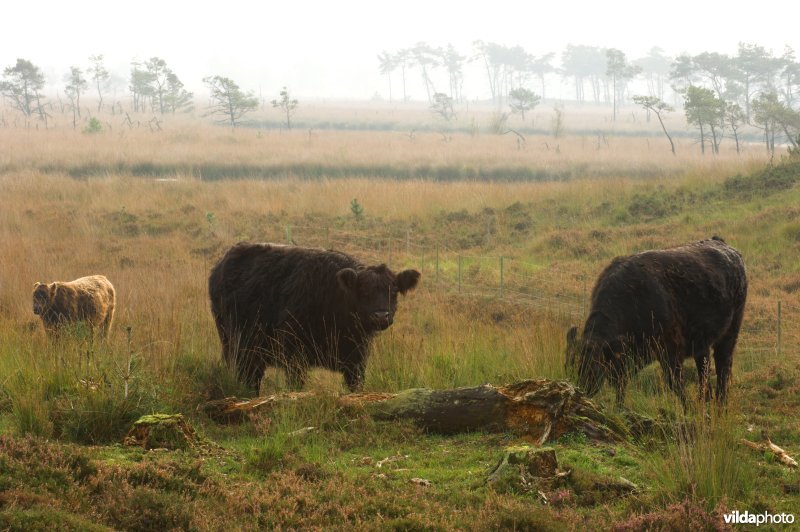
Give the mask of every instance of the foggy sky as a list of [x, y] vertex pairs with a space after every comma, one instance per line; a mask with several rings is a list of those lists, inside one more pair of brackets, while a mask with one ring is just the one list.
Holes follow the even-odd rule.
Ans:
[[[42, 0], [34, 4], [4, 3], [0, 11], [3, 21], [0, 37], [0, 67], [12, 66], [18, 57], [29, 59], [45, 72], [50, 90], [63, 87], [62, 79], [71, 64], [86, 68], [90, 54], [105, 54], [107, 68], [125, 84], [132, 59], [144, 60], [155, 55], [163, 58], [184, 83], [201, 97], [206, 93], [200, 79], [213, 74], [231, 77], [243, 88], [273, 99], [284, 84], [298, 97], [367, 99], [377, 92], [388, 98], [387, 80], [378, 73], [376, 55], [383, 50], [393, 51], [423, 41], [442, 47], [451, 42], [464, 56], [472, 53], [472, 42], [477, 39], [522, 47], [534, 55], [556, 52], [555, 65], [567, 44], [619, 48], [632, 60], [646, 55], [652, 46], [660, 46], [667, 55], [713, 51], [735, 55], [738, 42], [757, 43], [780, 56], [788, 44], [800, 54], [800, 38], [795, 26], [800, 9], [792, 2], [782, 0], [743, 8], [731, 2], [682, 0], [668, 2], [636, 1], [558, 1], [554, 2], [493, 0], [474, 7], [461, 2], [409, 0], [387, 2], [350, 0], [324, 1], [296, 0], [289, 2], [226, 0], [217, 4], [145, 0], [128, 3], [88, 0], [64, 1]], [[471, 97], [486, 96], [485, 84], [478, 71], [467, 70], [464, 91]], [[422, 99], [424, 89], [416, 71], [409, 73], [410, 96]]]

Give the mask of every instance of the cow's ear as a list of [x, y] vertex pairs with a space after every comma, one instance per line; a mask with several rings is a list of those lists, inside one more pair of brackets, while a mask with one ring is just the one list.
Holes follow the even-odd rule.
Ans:
[[342, 288], [354, 294], [357, 292], [357, 283], [358, 277], [357, 272], [353, 269], [349, 268], [345, 268], [338, 271], [336, 275], [339, 283]]
[[397, 286], [400, 293], [404, 294], [408, 291], [413, 289], [416, 287], [421, 276], [420, 272], [412, 269], [408, 269], [397, 274], [396, 281]]
[[573, 325], [569, 329], [566, 336], [568, 346], [572, 346], [576, 343], [577, 339], [577, 332], [578, 334], [577, 326]]

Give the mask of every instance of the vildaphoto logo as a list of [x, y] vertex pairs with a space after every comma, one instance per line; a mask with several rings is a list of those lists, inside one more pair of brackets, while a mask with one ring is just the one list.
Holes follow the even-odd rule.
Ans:
[[737, 511], [733, 511], [723, 515], [725, 524], [753, 524], [757, 526], [768, 524], [793, 524], [795, 521], [795, 515], [790, 513], [771, 514], [767, 512], [759, 513], [751, 513], [748, 511], [741, 512]]

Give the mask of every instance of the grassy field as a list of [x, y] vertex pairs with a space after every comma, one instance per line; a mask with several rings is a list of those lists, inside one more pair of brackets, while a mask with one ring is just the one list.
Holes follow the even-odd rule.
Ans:
[[[0, 456], [0, 529], [176, 529], [287, 528], [568, 530], [572, 529], [673, 530], [721, 528], [724, 511], [796, 512], [800, 502], [798, 472], [739, 444], [741, 437], [761, 442], [763, 432], [794, 456], [800, 453], [800, 364], [800, 163], [788, 159], [771, 166], [762, 146], [750, 145], [738, 156], [729, 143], [718, 157], [704, 156], [686, 139], [673, 157], [659, 134], [631, 136], [528, 135], [524, 146], [508, 135], [454, 133], [228, 130], [186, 120], [165, 124], [162, 132], [114, 127], [94, 136], [59, 127], [49, 130], [0, 129]], [[396, 323], [374, 342], [364, 389], [390, 392], [415, 387], [448, 388], [541, 377], [561, 380], [566, 329], [584, 317], [587, 293], [600, 270], [615, 256], [720, 235], [744, 254], [751, 285], [743, 331], [736, 356], [730, 406], [723, 414], [693, 405], [685, 421], [698, 427], [689, 438], [674, 435], [685, 415], [652, 366], [633, 381], [626, 408], [666, 422], [666, 434], [613, 445], [592, 443], [574, 433], [553, 443], [567, 478], [530, 487], [513, 484], [489, 487], [484, 480], [507, 446], [526, 442], [513, 434], [429, 435], [405, 423], [378, 423], [360, 412], [340, 408], [333, 398], [344, 390], [340, 375], [316, 370], [306, 388], [320, 393], [319, 400], [284, 407], [236, 426], [218, 425], [196, 409], [207, 400], [244, 393], [219, 360], [219, 346], [208, 309], [206, 282], [210, 266], [232, 243], [244, 239], [336, 247], [368, 261], [419, 269], [423, 274], [419, 289], [401, 300]], [[92, 344], [80, 332], [60, 343], [48, 341], [30, 308], [34, 281], [69, 280], [96, 272], [108, 276], [118, 291], [118, 311], [110, 340]], [[205, 443], [192, 451], [145, 451], [119, 444], [134, 420], [150, 412], [183, 413]], [[283, 375], [269, 371], [261, 389], [284, 390]], [[619, 476], [638, 486], [634, 492], [617, 491]], [[609, 389], [597, 398], [614, 413]], [[363, 206], [363, 217], [353, 216], [351, 201]]]

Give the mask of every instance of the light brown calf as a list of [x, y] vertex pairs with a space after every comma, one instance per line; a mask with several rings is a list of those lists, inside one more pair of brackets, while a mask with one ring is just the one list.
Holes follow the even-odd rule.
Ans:
[[115, 305], [115, 289], [105, 276], [94, 275], [80, 278], [70, 282], [35, 283], [33, 294], [33, 312], [41, 317], [46, 331], [51, 335], [57, 336], [63, 326], [80, 322], [85, 323], [93, 333], [97, 332], [101, 338], [106, 336], [112, 324]]

